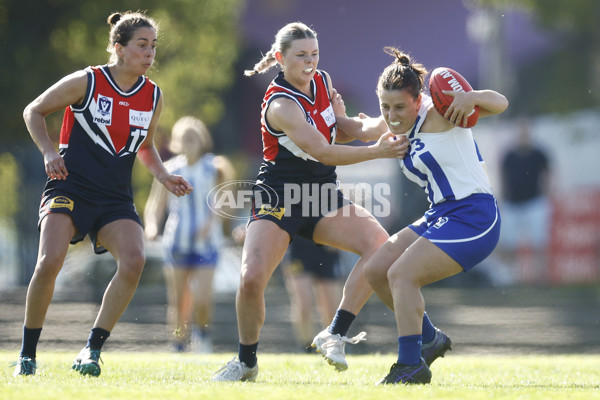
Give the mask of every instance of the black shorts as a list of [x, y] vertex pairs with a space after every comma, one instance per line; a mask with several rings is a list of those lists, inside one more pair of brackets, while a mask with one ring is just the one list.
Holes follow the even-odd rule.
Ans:
[[294, 275], [309, 274], [317, 278], [334, 280], [338, 279], [342, 276], [339, 264], [339, 254], [337, 250], [331, 247], [318, 245], [308, 240], [301, 238], [295, 238], [290, 246], [289, 257], [289, 271]]
[[142, 225], [141, 220], [135, 208], [135, 205], [130, 201], [108, 200], [101, 200], [95, 201], [85, 200], [77, 196], [62, 190], [53, 189], [45, 191], [40, 205], [39, 212], [38, 229], [40, 229], [43, 218], [51, 213], [61, 213], [70, 215], [77, 230], [77, 232], [70, 242], [72, 244], [82, 241], [86, 235], [89, 235], [96, 254], [101, 254], [107, 251], [97, 240], [98, 231], [104, 226], [111, 222], [122, 219], [130, 219], [135, 221]]
[[253, 190], [251, 213], [249, 223], [261, 219], [265, 219], [275, 223], [290, 235], [290, 242], [297, 234], [312, 241], [315, 227], [319, 220], [325, 215], [351, 203], [342, 193], [334, 183], [306, 183], [304, 184], [287, 184], [275, 190], [265, 184], [256, 185]]

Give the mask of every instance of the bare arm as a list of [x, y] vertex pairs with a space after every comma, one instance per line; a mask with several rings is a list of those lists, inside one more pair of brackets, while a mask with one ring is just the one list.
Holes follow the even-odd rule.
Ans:
[[363, 114], [359, 116], [350, 118], [346, 116], [336, 117], [339, 127], [350, 137], [366, 142], [375, 141], [379, 139], [384, 133], [388, 131], [388, 128], [384, 120], [381, 116], [376, 118], [370, 117]]
[[504, 95], [492, 90], [475, 90], [468, 92], [445, 91], [442, 92], [455, 98], [443, 117], [449, 118], [451, 124], [466, 126], [469, 115], [475, 106], [478, 106], [480, 111], [479, 116], [481, 118], [493, 115], [499, 114], [505, 111], [508, 106], [508, 101]]
[[70, 105], [81, 103], [85, 95], [87, 84], [87, 79], [86, 72], [81, 70], [64, 77], [41, 94], [24, 109], [23, 116], [26, 125], [30, 135], [40, 151], [44, 158], [45, 170], [49, 178], [62, 180], [66, 179], [68, 173], [64, 161], [55, 148], [48, 134], [45, 119], [47, 115], [65, 108]]
[[[235, 179], [235, 169], [227, 157], [219, 155], [214, 157], [213, 164], [217, 172], [216, 184], [219, 185], [229, 182]], [[224, 235], [229, 236], [233, 228], [232, 225], [232, 219], [224, 217], [215, 213], [211, 213], [211, 223], [213, 219], [221, 219], [222, 229]], [[223, 204], [221, 209], [230, 215], [233, 215], [235, 211], [227, 205]]]
[[345, 105], [342, 96], [333, 88], [331, 100], [336, 118], [339, 133], [336, 142], [343, 143], [355, 140], [360, 140], [364, 142], [377, 141], [382, 135], [388, 131], [387, 125], [382, 117], [374, 118], [369, 117], [363, 114], [353, 118], [347, 117]]
[[331, 89], [329, 95], [333, 110], [336, 117], [338, 131], [336, 139], [336, 143], [347, 143], [356, 140], [360, 140], [364, 142], [377, 141], [382, 135], [388, 131], [387, 126], [382, 118], [373, 118], [367, 117], [363, 114], [359, 117], [351, 118], [347, 117], [345, 104], [342, 97], [333, 86], [329, 75], [325, 75]]
[[380, 137], [376, 144], [368, 146], [360, 146], [330, 145], [320, 132], [306, 121], [304, 114], [297, 104], [291, 100], [280, 97], [272, 102], [266, 112], [266, 117], [273, 128], [282, 131], [299, 147], [315, 159], [327, 165], [346, 165], [378, 158], [402, 158], [406, 152], [408, 145], [405, 140], [394, 140], [393, 135], [389, 132]]
[[153, 241], [158, 236], [160, 223], [165, 215], [167, 206], [168, 192], [166, 188], [158, 180], [154, 179], [152, 185], [150, 193], [144, 211], [144, 224], [145, 228], [144, 231], [147, 238]]
[[161, 96], [149, 127], [147, 136], [145, 140], [142, 144], [138, 152], [137, 157], [152, 174], [162, 184], [172, 193], [179, 197], [190, 193], [194, 189], [182, 176], [170, 174], [166, 169], [160, 158], [159, 154], [155, 147], [153, 139], [158, 123], [162, 109], [163, 101], [163, 96]]

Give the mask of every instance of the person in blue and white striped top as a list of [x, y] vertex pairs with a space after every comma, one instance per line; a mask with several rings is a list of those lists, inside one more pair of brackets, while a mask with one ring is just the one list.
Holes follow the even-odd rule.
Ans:
[[185, 177], [194, 187], [193, 193], [184, 200], [171, 196], [156, 181], [153, 185], [144, 213], [146, 237], [152, 240], [156, 239], [166, 212], [167, 217], [162, 237], [162, 242], [165, 252], [165, 273], [169, 306], [167, 314], [170, 332], [174, 332], [175, 351], [185, 351], [191, 338], [192, 351], [206, 353], [211, 351], [212, 347], [208, 332], [212, 314], [212, 286], [220, 249], [223, 244], [223, 228], [221, 218], [211, 210], [207, 201], [210, 191], [221, 183], [231, 180], [233, 169], [227, 158], [210, 153], [212, 142], [210, 134], [203, 122], [196, 118], [188, 116], [179, 119], [173, 127], [170, 149], [176, 156], [165, 162], [165, 167], [171, 172]]
[[491, 90], [475, 90], [468, 92], [444, 91], [455, 99], [444, 115], [439, 114], [432, 105], [431, 98], [423, 92], [424, 79], [427, 72], [425, 67], [412, 61], [408, 55], [395, 48], [387, 47], [386, 52], [394, 57], [394, 62], [385, 69], [379, 78], [377, 89], [381, 113], [380, 118], [336, 116], [339, 129], [349, 135], [366, 141], [375, 140], [382, 134], [389, 131], [398, 137], [402, 135], [410, 140], [410, 152], [399, 162], [403, 173], [423, 188], [428, 196], [430, 207], [422, 218], [390, 237], [365, 264], [365, 274], [373, 289], [387, 306], [395, 312], [399, 336], [398, 359], [381, 383], [430, 383], [431, 375], [427, 360], [434, 358], [429, 343], [437, 343], [434, 348], [446, 350], [450, 349], [451, 340], [437, 328], [426, 331], [422, 324], [425, 305], [420, 289], [424, 286], [471, 269], [489, 255], [497, 244], [500, 231], [500, 214], [485, 170], [485, 166], [470, 129], [464, 128], [468, 116], [476, 105], [480, 110], [480, 118], [501, 113], [508, 107], [508, 101], [503, 95]]

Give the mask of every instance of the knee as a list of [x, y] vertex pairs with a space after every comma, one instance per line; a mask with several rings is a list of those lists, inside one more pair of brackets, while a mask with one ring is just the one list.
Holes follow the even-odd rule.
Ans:
[[246, 259], [242, 266], [239, 289], [241, 295], [250, 297], [261, 296], [263, 294], [269, 279], [263, 268], [260, 268], [260, 263], [255, 259]]
[[118, 265], [118, 273], [130, 280], [134, 281], [138, 281], [142, 273], [145, 264], [146, 258], [144, 252], [141, 250], [130, 250], [127, 254], [123, 255], [119, 258]]
[[376, 252], [379, 247], [383, 245], [389, 238], [388, 233], [380, 226], [375, 230], [366, 234], [361, 247], [359, 256], [364, 257], [368, 257]]
[[371, 286], [371, 287], [376, 288], [382, 284], [387, 282], [387, 275], [386, 270], [375, 265], [371, 262], [367, 262], [364, 266], [364, 275], [367, 281]]
[[407, 271], [407, 269], [402, 267], [402, 265], [395, 265], [388, 270], [386, 274], [387, 279], [389, 282], [390, 287], [398, 288], [412, 286], [414, 283], [410, 275]]
[[55, 279], [62, 267], [64, 262], [64, 256], [57, 254], [48, 253], [44, 253], [39, 257], [34, 273], [38, 277], [44, 279]]

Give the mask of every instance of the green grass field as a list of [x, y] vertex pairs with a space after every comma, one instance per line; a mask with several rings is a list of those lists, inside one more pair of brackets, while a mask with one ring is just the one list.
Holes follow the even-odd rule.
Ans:
[[103, 352], [102, 374], [99, 378], [81, 376], [69, 368], [76, 353], [46, 352], [38, 353], [38, 373], [34, 376], [12, 377], [13, 369], [10, 365], [16, 358], [15, 352], [0, 351], [0, 400], [34, 399], [56, 400], [81, 399], [141, 400], [146, 399], [205, 399], [232, 400], [247, 399], [270, 400], [358, 399], [362, 400], [389, 399], [544, 399], [600, 399], [600, 355], [540, 356], [449, 356], [434, 363], [432, 367], [433, 377], [431, 385], [391, 386], [380, 387], [373, 384], [386, 375], [395, 355], [348, 355], [350, 369], [338, 374], [317, 355], [289, 354], [259, 354], [260, 373], [255, 383], [210, 383], [211, 375], [234, 356], [232, 354], [198, 355], [188, 354]]

